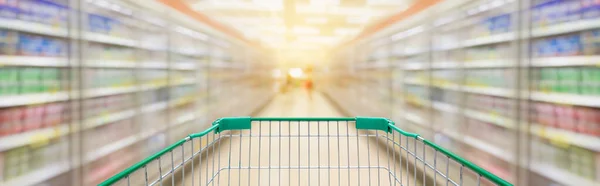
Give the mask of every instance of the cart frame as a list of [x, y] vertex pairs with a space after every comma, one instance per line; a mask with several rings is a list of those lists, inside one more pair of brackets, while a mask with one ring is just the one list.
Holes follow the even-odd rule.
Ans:
[[[430, 141], [423, 138], [418, 134], [407, 132], [397, 127], [390, 119], [374, 117], [320, 118], [275, 118], [253, 117], [226, 117], [214, 121], [211, 127], [201, 133], [194, 133], [133, 165], [99, 184], [99, 186], [109, 186], [119, 182], [125, 182], [130, 186], [130, 176], [137, 171], [144, 170], [145, 178], [145, 185], [154, 185], [162, 182], [170, 176], [174, 185], [174, 176], [177, 170], [183, 169], [181, 176], [185, 180], [186, 163], [191, 162], [193, 176], [195, 156], [200, 156], [198, 161], [202, 161], [204, 151], [206, 160], [211, 149], [215, 154], [215, 145], [221, 141], [221, 132], [242, 131], [252, 129], [252, 122], [291, 122], [313, 122], [337, 122], [339, 131], [339, 122], [355, 123], [355, 128], [363, 133], [375, 131], [377, 134], [362, 134], [356, 133], [356, 140], [363, 136], [378, 139], [382, 138], [388, 146], [394, 150], [397, 148], [404, 157], [406, 164], [406, 173], [409, 177], [409, 161], [415, 158], [411, 167], [414, 175], [414, 180], [417, 180], [417, 166], [422, 165], [422, 172], [423, 181], [426, 181], [427, 170], [433, 170], [434, 185], [438, 183], [440, 179], [444, 181], [446, 185], [461, 185], [470, 183], [463, 183], [463, 172], [470, 171], [475, 175], [477, 185], [484, 183], [505, 186], [512, 186], [511, 183], [495, 175], [473, 163]], [[397, 160], [394, 154], [393, 172], [388, 160], [388, 167], [362, 166], [353, 166], [347, 165], [346, 169], [357, 168], [364, 168], [369, 169], [369, 176], [372, 168], [386, 170], [395, 179], [394, 183], [398, 182], [403, 185], [402, 176], [403, 158], [399, 157], [400, 163], [400, 181], [397, 176], [396, 165]], [[154, 180], [148, 180], [148, 166], [153, 162], [158, 164], [158, 178]], [[295, 169], [302, 169], [299, 165], [293, 168], [291, 164], [286, 167], [280, 166], [258, 167], [247, 166], [245, 169]], [[161, 161], [167, 161], [169, 154], [171, 163], [170, 170], [164, 172], [161, 168]], [[194, 152], [194, 138], [202, 143], [203, 136], [207, 142], [203, 149], [201, 144], [197, 152]], [[181, 152], [181, 162], [177, 163], [173, 160], [174, 152], [178, 147]], [[450, 163], [458, 164], [458, 171], [454, 170], [456, 176], [450, 176]], [[310, 167], [304, 169], [331, 169], [331, 166]], [[434, 157], [426, 157], [426, 151], [434, 151]], [[208, 182], [213, 181], [215, 177], [223, 169], [219, 169]], [[438, 163], [438, 154], [447, 161]], [[189, 158], [184, 157], [186, 150], [191, 154]], [[417, 148], [420, 144], [422, 150], [419, 155]], [[438, 167], [445, 162], [445, 170]], [[209, 135], [213, 131], [211, 142]], [[240, 145], [240, 158], [242, 153], [241, 144]], [[258, 136], [250, 134], [249, 138]], [[183, 145], [191, 141], [189, 146]], [[338, 165], [337, 169], [345, 168]], [[238, 137], [242, 139], [242, 132]], [[402, 150], [406, 151], [406, 154], [402, 154]], [[241, 162], [238, 168], [242, 169]], [[230, 140], [233, 135], [229, 133]], [[207, 171], [206, 181], [209, 177]], [[279, 138], [283, 137], [280, 132]], [[217, 133], [219, 138], [215, 138]], [[407, 140], [402, 141], [403, 137]], [[353, 137], [349, 135], [345, 137]], [[326, 136], [318, 136], [321, 138]]]

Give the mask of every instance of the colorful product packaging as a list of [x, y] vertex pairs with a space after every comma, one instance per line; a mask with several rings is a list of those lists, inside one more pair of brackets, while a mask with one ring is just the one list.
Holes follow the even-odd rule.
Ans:
[[18, 1], [16, 0], [3, 0], [1, 1], [0, 2], [0, 18], [16, 19], [18, 16], [19, 10], [18, 5]]
[[17, 32], [5, 30], [0, 29], [0, 55], [15, 55], [17, 52], [18, 35]]
[[596, 0], [582, 0], [581, 3], [581, 8], [580, 10], [582, 15], [581, 15], [583, 19], [589, 19], [596, 18], [600, 16], [600, 2]]

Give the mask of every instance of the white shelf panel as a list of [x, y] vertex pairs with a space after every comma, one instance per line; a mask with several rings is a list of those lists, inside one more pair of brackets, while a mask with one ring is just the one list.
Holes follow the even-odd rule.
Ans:
[[84, 164], [87, 164], [97, 160], [115, 152], [130, 146], [136, 143], [144, 140], [167, 129], [165, 125], [164, 127], [156, 129], [146, 132], [140, 134], [136, 134], [125, 138], [104, 146], [92, 152], [88, 152], [84, 160]]
[[52, 36], [63, 37], [67, 37], [68, 33], [67, 29], [58, 27], [51, 26], [33, 22], [29, 22], [20, 20], [0, 18], [0, 28], [20, 31], [32, 33]]
[[561, 129], [556, 128], [548, 127], [538, 124], [531, 124], [531, 133], [538, 136], [557, 142], [562, 143], [566, 143], [577, 146], [600, 152], [600, 138], [598, 137], [578, 133]]
[[69, 99], [69, 94], [66, 92], [57, 92], [55, 93], [40, 93], [30, 94], [18, 95], [4, 96], [0, 96], [0, 108], [5, 107], [19, 106], [35, 104], [41, 104], [48, 103], [52, 102], [65, 101]]
[[17, 186], [15, 185], [24, 186], [37, 185], [49, 179], [53, 178], [70, 170], [69, 164], [66, 162], [57, 162], [47, 166], [28, 173], [24, 175], [12, 179], [6, 182], [0, 183], [0, 185], [9, 186]]
[[437, 110], [443, 111], [451, 113], [457, 113], [459, 108], [454, 105], [442, 102], [438, 102], [434, 101], [432, 104], [432, 107]]
[[464, 112], [465, 116], [482, 121], [487, 122], [510, 129], [514, 129], [515, 127], [515, 123], [512, 119], [496, 114], [486, 113], [468, 109], [467, 108]]
[[87, 98], [98, 97], [103, 96], [114, 95], [119, 94], [130, 93], [138, 91], [138, 87], [132, 86], [128, 87], [114, 87], [102, 88], [98, 88], [90, 89], [84, 92], [84, 97]]
[[10, 149], [30, 144], [41, 143], [57, 137], [65, 135], [69, 132], [69, 128], [68, 124], [62, 124], [57, 126], [30, 131], [23, 133], [8, 135], [10, 136], [0, 137], [0, 152]]
[[500, 148], [486, 142], [485, 142], [473, 137], [462, 135], [460, 135], [453, 131], [445, 130], [441, 130], [442, 133], [445, 134], [451, 138], [458, 141], [488, 153], [505, 161], [510, 163], [514, 163], [514, 157], [508, 152]]
[[539, 101], [549, 102], [552, 103], [565, 104], [583, 106], [593, 107], [600, 108], [600, 96], [596, 96], [576, 95], [572, 94], [554, 93], [532, 92], [531, 92], [530, 96], [532, 100]]
[[516, 162], [515, 161], [514, 158], [511, 154], [511, 153], [501, 148], [495, 146], [484, 141], [482, 141], [476, 138], [468, 136], [464, 136], [464, 142], [469, 145], [486, 152], [505, 161], [512, 163]]
[[86, 60], [85, 65], [85, 66], [89, 67], [104, 68], [134, 68], [136, 67], [136, 63], [134, 61], [116, 60]]
[[24, 56], [1, 56], [0, 54], [0, 66], [25, 66], [48, 67], [64, 67], [68, 66], [68, 59], [60, 57], [46, 57]]
[[145, 62], [141, 62], [140, 65], [141, 68], [152, 69], [166, 69], [168, 66], [166, 62], [154, 61], [147, 61]]
[[598, 28], [600, 28], [600, 20], [596, 19], [591, 19], [589, 20], [581, 20], [572, 22], [568, 22], [544, 27], [538, 28], [533, 29], [531, 33], [533, 37], [539, 37], [555, 35], [573, 32], [593, 29]]
[[404, 115], [404, 118], [409, 121], [413, 123], [415, 123], [423, 126], [430, 127], [426, 125], [425, 119], [418, 115], [414, 113], [408, 112], [407, 111]]
[[196, 115], [193, 113], [188, 113], [183, 115], [182, 115], [176, 118], [174, 123], [171, 125], [178, 125], [192, 121], [195, 119], [196, 119]]
[[164, 102], [159, 102], [144, 106], [143, 108], [142, 106], [141, 112], [146, 113], [154, 112], [157, 111], [166, 109], [168, 105], [168, 102], [166, 101], [162, 101]]
[[600, 183], [590, 180], [581, 177], [570, 172], [545, 163], [541, 163], [531, 162], [530, 167], [531, 171], [546, 177], [559, 183], [565, 185], [591, 186], [596, 185], [600, 185]]
[[413, 62], [411, 63], [406, 63], [402, 65], [402, 68], [406, 70], [422, 70], [427, 68], [427, 66], [425, 62]]
[[183, 79], [174, 80], [174, 82], [172, 83], [174, 86], [185, 85], [195, 84], [196, 83], [196, 79], [192, 78], [181, 78]]
[[426, 81], [415, 78], [407, 78], [402, 81], [406, 84], [417, 85], [427, 86], [429, 84]]
[[503, 88], [489, 87], [477, 87], [465, 86], [461, 86], [462, 90], [466, 92], [479, 94], [495, 96], [513, 98], [511, 97], [515, 97], [514, 93], [512, 90]]
[[515, 34], [513, 32], [509, 32], [509, 33], [496, 34], [494, 35], [472, 39], [467, 40], [463, 43], [463, 47], [471, 47], [483, 45], [493, 44], [511, 41], [515, 38]]
[[431, 64], [433, 69], [455, 69], [460, 68], [460, 64], [458, 62], [452, 61], [445, 61], [443, 62], [436, 62]]
[[461, 86], [458, 85], [453, 83], [435, 83], [434, 86], [440, 88], [448, 90], [457, 91], [461, 91]]
[[130, 109], [128, 110], [122, 111], [114, 113], [106, 114], [102, 114], [98, 116], [88, 119], [84, 122], [84, 129], [88, 129], [97, 127], [105, 124], [122, 120], [130, 118], [136, 115], [136, 113], [135, 109]]
[[195, 70], [197, 67], [195, 63], [191, 62], [187, 62], [185, 63], [174, 63], [172, 67], [173, 69], [178, 70]]
[[513, 67], [517, 64], [513, 61], [504, 59], [497, 59], [493, 60], [483, 60], [469, 61], [464, 63], [464, 68], [504, 68]]
[[563, 57], [552, 57], [536, 58], [532, 59], [531, 64], [529, 65], [536, 67], [552, 67], [575, 66], [596, 66], [600, 65], [600, 56], [567, 56]]
[[87, 152], [84, 160], [84, 164], [90, 163], [103, 157], [113, 153], [119, 150], [129, 146], [137, 142], [139, 137], [137, 136], [139, 135], [133, 135], [104, 146], [97, 149], [91, 152]]
[[90, 32], [86, 32], [88, 33], [85, 33], [85, 40], [101, 43], [118, 45], [131, 47], [135, 47], [137, 46], [137, 42], [135, 40], [124, 38], [97, 33]]

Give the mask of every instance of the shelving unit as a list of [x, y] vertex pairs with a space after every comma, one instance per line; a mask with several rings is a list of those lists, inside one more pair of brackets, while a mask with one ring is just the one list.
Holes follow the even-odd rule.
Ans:
[[[477, 163], [517, 185], [600, 185], [600, 179], [600, 116], [600, 72], [597, 48], [600, 29], [600, 20], [582, 12], [591, 11], [578, 1], [547, 1], [475, 0], [444, 2], [375, 34], [344, 47], [331, 58], [332, 63], [327, 69], [337, 69], [336, 75], [327, 78], [326, 94], [350, 113], [367, 116], [375, 110], [382, 116], [392, 118], [400, 128], [421, 134]], [[364, 89], [365, 81], [386, 83]], [[392, 101], [387, 97], [377, 93], [388, 91]], [[529, 171], [527, 178], [522, 170]]]
[[13, 18], [0, 17], [0, 42], [11, 41], [2, 37], [35, 37], [56, 45], [56, 51], [36, 53], [22, 49], [15, 53], [0, 53], [0, 149], [0, 185], [94, 185], [124, 168], [185, 137], [192, 131], [201, 131], [210, 126], [210, 122], [218, 117], [250, 114], [267, 102], [272, 95], [272, 77], [260, 75], [272, 68], [269, 58], [249, 44], [205, 28], [201, 23], [191, 20], [178, 11], [169, 9], [158, 2], [119, 0], [103, 1], [59, 1], [54, 7], [66, 17], [58, 17], [59, 22], [53, 24]]

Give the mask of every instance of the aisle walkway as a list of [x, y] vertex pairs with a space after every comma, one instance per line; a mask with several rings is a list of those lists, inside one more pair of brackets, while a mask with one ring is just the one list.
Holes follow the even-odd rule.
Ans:
[[303, 90], [297, 89], [286, 93], [277, 95], [271, 103], [261, 112], [256, 116], [261, 117], [340, 117], [342, 116], [328, 101], [321, 93], [313, 92], [312, 95], [312, 99], [309, 99], [308, 93]]
[[[211, 155], [203, 154], [201, 166], [196, 166], [193, 184], [191, 179], [187, 179], [185, 185], [232, 185], [366, 185], [390, 185], [396, 179], [381, 167], [392, 167], [390, 149], [386, 147], [384, 143], [377, 143], [375, 139], [383, 137], [386, 133], [382, 132], [368, 136], [364, 131], [357, 132], [353, 122], [266, 122], [254, 122], [251, 130], [225, 132], [221, 134], [223, 139], [216, 144], [214, 149], [209, 149]], [[311, 101], [305, 91], [297, 90], [276, 97], [258, 116], [265, 117], [341, 117], [340, 113], [319, 93], [314, 93]]]

